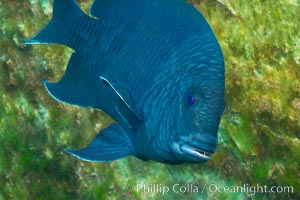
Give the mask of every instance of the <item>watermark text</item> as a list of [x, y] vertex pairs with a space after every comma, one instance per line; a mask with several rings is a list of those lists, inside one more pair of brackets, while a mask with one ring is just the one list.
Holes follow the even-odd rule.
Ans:
[[164, 195], [170, 192], [177, 193], [245, 193], [251, 196], [260, 193], [294, 193], [294, 188], [291, 186], [276, 186], [258, 185], [260, 184], [252, 185], [247, 184], [239, 185], [231, 185], [231, 186], [212, 184], [214, 183], [208, 184], [182, 184], [176, 183], [172, 185], [166, 185], [156, 183], [152, 184], [136, 184], [136, 191], [139, 193], [159, 193]]

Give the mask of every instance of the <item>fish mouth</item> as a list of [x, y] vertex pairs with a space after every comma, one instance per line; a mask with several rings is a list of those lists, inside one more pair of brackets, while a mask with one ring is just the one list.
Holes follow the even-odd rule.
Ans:
[[213, 152], [209, 152], [205, 150], [201, 149], [197, 149], [192, 147], [186, 146], [181, 146], [181, 150], [186, 153], [196, 158], [200, 158], [202, 160], [206, 160], [204, 161], [210, 160]]

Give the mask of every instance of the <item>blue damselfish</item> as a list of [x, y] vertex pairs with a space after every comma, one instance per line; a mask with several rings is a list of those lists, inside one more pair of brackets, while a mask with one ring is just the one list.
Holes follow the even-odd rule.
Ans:
[[221, 49], [210, 27], [204, 18], [193, 6], [182, 0], [94, 0], [89, 16], [82, 11], [74, 0], [54, 0], [53, 11], [53, 18], [43, 30], [31, 39], [23, 40], [28, 44], [40, 44], [55, 43], [69, 46], [74, 52], [69, 60], [65, 74], [59, 82], [53, 83], [44, 80], [44, 85], [53, 98], [64, 103], [101, 109], [112, 117], [116, 121], [100, 132], [92, 142], [86, 148], [79, 150], [64, 150], [85, 161], [107, 162], [131, 155], [144, 160], [154, 160], [159, 162], [171, 164], [188, 163], [199, 163], [209, 160], [217, 145], [218, 128], [225, 105], [224, 96], [224, 62]]

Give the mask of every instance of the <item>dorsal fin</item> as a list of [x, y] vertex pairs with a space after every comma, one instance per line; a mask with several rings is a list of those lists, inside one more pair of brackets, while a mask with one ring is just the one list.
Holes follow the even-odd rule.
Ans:
[[101, 16], [110, 15], [125, 16], [135, 18], [141, 20], [149, 20], [157, 22], [160, 22], [163, 27], [168, 24], [172, 24], [173, 21], [169, 21], [172, 20], [179, 20], [178, 17], [182, 19], [191, 19], [197, 17], [202, 17], [199, 12], [195, 12], [195, 8], [183, 0], [95, 0], [92, 6], [90, 11], [91, 15], [96, 17], [101, 18]]

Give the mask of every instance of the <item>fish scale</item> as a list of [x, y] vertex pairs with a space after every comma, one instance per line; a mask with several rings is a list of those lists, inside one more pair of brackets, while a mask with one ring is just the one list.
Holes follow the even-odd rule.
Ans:
[[221, 49], [211, 29], [201, 14], [192, 6], [182, 0], [94, 0], [90, 12], [93, 17], [86, 15], [78, 6], [75, 0], [53, 0], [53, 17], [46, 27], [32, 39], [24, 40], [28, 44], [41, 44], [56, 43], [66, 45], [75, 50], [70, 59], [65, 73], [60, 81], [53, 83], [44, 80], [45, 86], [51, 96], [60, 102], [80, 106], [98, 108], [110, 115], [116, 121], [100, 132], [88, 146], [80, 150], [64, 150], [70, 154], [85, 161], [100, 162], [108, 162], [131, 155], [143, 160], [153, 160], [168, 164], [191, 163], [201, 163], [210, 159], [212, 153], [216, 150], [218, 128], [221, 116], [225, 106], [224, 95], [224, 62]]
[[[156, 51], [148, 51], [148, 52], [141, 48], [130, 52], [135, 52], [132, 58], [136, 58], [139, 59], [140, 55], [148, 54], [149, 61], [144, 58], [140, 63], [135, 60], [130, 61], [130, 56], [124, 56], [122, 50], [127, 51], [129, 45], [120, 43], [116, 38], [111, 36], [112, 33], [116, 33], [116, 28], [120, 33], [121, 31], [133, 32], [136, 30], [130, 30], [131, 26], [127, 24], [120, 27], [118, 26], [113, 27], [111, 26], [103, 32], [98, 30], [107, 24], [104, 19], [98, 20], [99, 19], [82, 18], [75, 26], [71, 28], [72, 32], [70, 35], [71, 38], [76, 38], [76, 40], [72, 42], [71, 46], [81, 55], [90, 59], [88, 60], [98, 60], [97, 56], [110, 55], [111, 59], [110, 64], [117, 61], [123, 62], [127, 60], [128, 65], [138, 68], [136, 71], [121, 64], [113, 66], [114, 68], [129, 77], [138, 77], [142, 80], [149, 78], [152, 78], [146, 75], [152, 72], [153, 73], [159, 73], [160, 68], [151, 68], [151, 66], [155, 65], [158, 59], [157, 56], [162, 57], [160, 51], [164, 45], [157, 43], [153, 43], [152, 40], [156, 41], [159, 36], [163, 42], [163, 36], [160, 36], [157, 32], [157, 37], [145, 37], [147, 34], [150, 35], [154, 32], [147, 33], [144, 29], [149, 28], [146, 26], [142, 29], [133, 35], [128, 34], [132, 41], [138, 41], [140, 42], [146, 38], [148, 43], [153, 45], [152, 49], [156, 49]], [[99, 67], [87, 66], [91, 71], [99, 76], [104, 74], [109, 76], [114, 80], [113, 74], [109, 75], [111, 66], [101, 65]], [[148, 85], [139, 88], [139, 81], [128, 82], [127, 80], [126, 84], [137, 89], [139, 91], [145, 90], [145, 87], [148, 88], [152, 86]], [[97, 38], [97, 41], [91, 40], [78, 39], [78, 31], [80, 30], [84, 33], [90, 31], [88, 38]], [[103, 48], [99, 49], [96, 53], [91, 49], [95, 49], [94, 46], [98, 46], [101, 44]], [[115, 46], [120, 46], [119, 52], [110, 50]], [[135, 100], [139, 105], [139, 100], [143, 101], [140, 95], [138, 100]], [[132, 45], [136, 48], [142, 45], [136, 44]], [[151, 84], [151, 81], [144, 81], [147, 83]], [[122, 83], [122, 78], [117, 80]], [[101, 73], [94, 69], [100, 69]], [[107, 40], [109, 34], [111, 39]], [[154, 69], [158, 70], [157, 72], [153, 72]], [[134, 65], [130, 62], [135, 62]], [[109, 18], [105, 20], [111, 20]], [[93, 20], [93, 23], [89, 22]], [[113, 34], [116, 36], [119, 34]], [[145, 66], [142, 69], [141, 66]]]
[[[123, 56], [122, 50], [127, 51], [126, 45], [120, 51], [119, 55], [115, 55], [111, 57], [115, 62], [120, 61], [119, 65], [116, 65], [116, 69], [127, 76], [122, 77], [118, 77], [114, 78], [114, 74], [109, 75], [113, 71], [110, 71], [108, 67], [107, 69], [108, 72], [103, 72], [112, 78], [112, 80], [118, 80], [118, 82], [128, 85], [129, 88], [135, 88], [138, 94], [142, 94], [147, 90], [152, 87], [152, 81], [153, 77], [147, 75], [150, 73], [159, 73], [164, 69], [158, 67], [159, 65], [158, 61], [164, 60], [157, 57], [161, 55], [160, 51], [161, 47], [165, 46], [157, 42], [155, 43], [151, 43], [151, 41], [156, 39], [153, 37], [147, 37], [150, 38], [146, 41], [141, 43], [149, 43], [153, 45], [153, 49], [156, 51], [148, 51], [144, 49], [138, 50], [140, 49], [132, 50], [135, 54], [131, 56]], [[144, 31], [139, 31], [141, 32], [136, 33], [132, 40], [135, 41], [140, 41], [145, 40], [145, 36]], [[139, 95], [139, 99], [135, 99], [135, 97], [132, 99], [138, 104], [142, 104], [143, 100], [141, 95]], [[132, 46], [138, 46], [138, 44], [133, 43]], [[145, 84], [139, 84], [142, 80]], [[127, 66], [122, 63], [127, 63]], [[150, 45], [147, 46], [151, 49]], [[141, 102], [137, 101], [141, 99]], [[147, 58], [144, 56], [147, 55]]]

